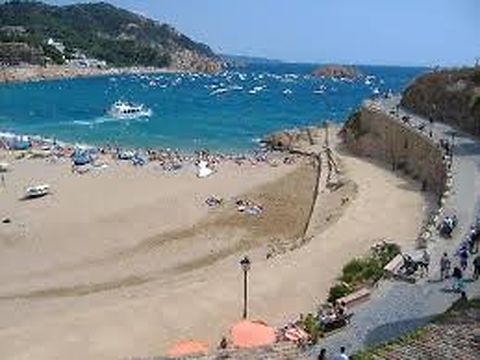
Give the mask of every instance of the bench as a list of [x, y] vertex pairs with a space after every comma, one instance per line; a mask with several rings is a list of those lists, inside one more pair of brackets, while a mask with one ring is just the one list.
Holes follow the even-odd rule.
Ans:
[[360, 302], [367, 299], [370, 296], [371, 292], [368, 288], [362, 288], [354, 292], [339, 299], [338, 298], [338, 302], [342, 302], [346, 304], [347, 306], [351, 306]]
[[403, 258], [401, 254], [397, 254], [388, 264], [385, 265], [384, 269], [385, 273], [391, 275], [396, 273], [398, 269], [403, 263]]

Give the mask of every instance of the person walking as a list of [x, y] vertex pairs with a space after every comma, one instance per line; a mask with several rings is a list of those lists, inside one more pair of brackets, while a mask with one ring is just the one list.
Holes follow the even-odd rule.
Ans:
[[349, 360], [349, 358], [346, 354], [345, 352], [346, 350], [344, 346], [343, 345], [340, 349], [340, 353], [336, 355], [333, 359], [334, 360]]
[[474, 258], [473, 262], [474, 270], [473, 278], [474, 280], [478, 280], [480, 276], [480, 255], [478, 255]]
[[460, 267], [462, 271], [465, 271], [467, 269], [468, 265], [468, 260], [469, 256], [468, 251], [465, 246], [463, 246], [459, 253], [460, 261]]
[[319, 351], [321, 352], [319, 354], [317, 360], [327, 360], [326, 354], [326, 350], [327, 349], [323, 348]]
[[449, 258], [447, 253], [445, 252], [441, 258], [440, 261], [440, 270], [441, 280], [447, 279], [450, 275], [450, 272], [451, 262]]
[[430, 256], [426, 248], [423, 252], [422, 256], [421, 261], [422, 274], [421, 275], [422, 277], [429, 274], [429, 270]]
[[464, 285], [463, 280], [463, 275], [462, 271], [459, 267], [455, 267], [453, 270], [452, 276], [453, 280], [453, 291], [458, 292], [462, 292], [463, 290]]

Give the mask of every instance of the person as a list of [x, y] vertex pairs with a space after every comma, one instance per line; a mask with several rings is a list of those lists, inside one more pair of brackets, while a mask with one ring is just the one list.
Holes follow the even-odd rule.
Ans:
[[219, 349], [223, 350], [227, 348], [228, 344], [226, 337], [222, 337], [222, 338], [219, 345]]
[[422, 276], [429, 273], [429, 268], [430, 256], [427, 250], [428, 249], [425, 249], [422, 255], [421, 263], [422, 271]]
[[462, 271], [465, 271], [468, 266], [468, 259], [469, 255], [467, 250], [465, 246], [463, 246], [459, 253], [460, 261], [460, 267]]
[[340, 349], [340, 353], [333, 358], [333, 360], [349, 360], [349, 358], [345, 353], [346, 350], [344, 346], [343, 345]]
[[334, 310], [336, 317], [340, 319], [344, 317], [346, 311], [344, 302], [338, 302], [338, 299], [334, 304]]
[[317, 359], [320, 360], [324, 360], [328, 359], [326, 357], [326, 349], [324, 348], [323, 347], [320, 351], [320, 352]]
[[462, 271], [459, 267], [455, 267], [453, 270], [452, 276], [453, 280], [453, 290], [456, 292], [462, 292], [463, 290], [463, 275]]
[[473, 278], [474, 280], [478, 280], [480, 276], [480, 255], [477, 255], [473, 261], [474, 271]]
[[451, 263], [447, 253], [445, 252], [441, 258], [440, 261], [440, 271], [441, 279], [442, 281], [450, 276], [450, 271]]

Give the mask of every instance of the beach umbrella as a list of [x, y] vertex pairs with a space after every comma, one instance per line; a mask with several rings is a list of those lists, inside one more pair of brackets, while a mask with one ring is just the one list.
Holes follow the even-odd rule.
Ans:
[[238, 347], [243, 348], [253, 347], [266, 345], [274, 343], [276, 338], [274, 329], [268, 326], [265, 322], [261, 321], [252, 321], [244, 320], [239, 322], [232, 327], [230, 331], [231, 339], [234, 345]]
[[186, 355], [197, 354], [204, 354], [208, 352], [208, 345], [206, 342], [194, 340], [187, 340], [183, 341], [180, 341], [174, 344], [168, 351], [168, 355], [174, 357], [178, 357]]

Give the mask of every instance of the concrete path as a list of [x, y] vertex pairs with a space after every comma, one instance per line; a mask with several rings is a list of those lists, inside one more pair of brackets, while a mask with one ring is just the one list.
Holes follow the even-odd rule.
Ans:
[[[397, 281], [381, 281], [373, 293], [371, 300], [353, 309], [355, 314], [350, 325], [342, 331], [328, 337], [319, 343], [309, 354], [313, 359], [318, 353], [320, 348], [325, 347], [330, 355], [338, 352], [340, 346], [345, 346], [350, 353], [390, 340], [425, 324], [433, 317], [449, 308], [452, 303], [458, 299], [459, 295], [450, 291], [451, 281], [439, 282], [439, 260], [444, 251], [452, 257], [469, 228], [474, 222], [479, 211], [480, 187], [480, 142], [461, 133], [444, 124], [436, 123], [430, 124], [427, 120], [399, 109], [398, 120], [404, 115], [409, 115], [411, 126], [425, 125], [423, 132], [427, 137], [432, 130], [432, 138], [437, 144], [440, 138], [451, 140], [452, 131], [456, 132], [452, 171], [453, 169], [453, 190], [445, 205], [446, 212], [454, 211], [459, 219], [459, 224], [452, 239], [447, 240], [437, 236], [427, 245], [431, 256], [431, 265], [430, 276], [419, 280], [415, 285]], [[383, 110], [388, 113], [396, 108], [400, 98], [383, 99], [375, 103]], [[467, 282], [466, 287], [467, 296], [480, 296], [480, 280], [476, 282]], [[465, 278], [470, 279], [472, 271], [470, 263]], [[454, 258], [453, 265], [457, 264], [458, 258]]]

